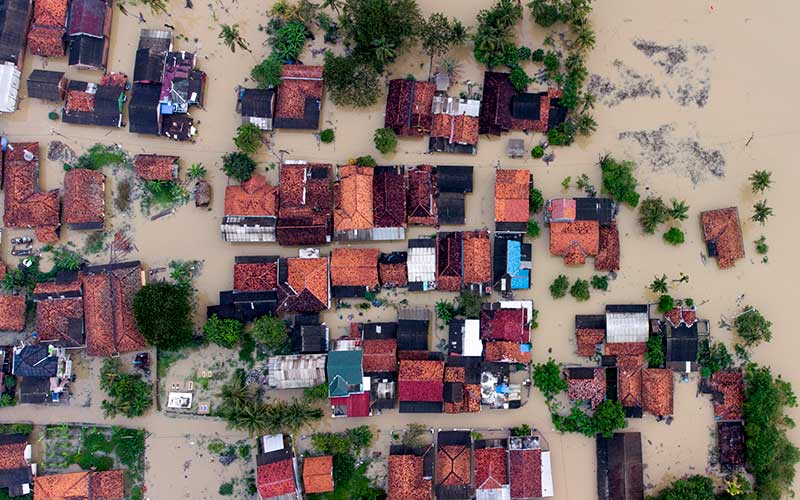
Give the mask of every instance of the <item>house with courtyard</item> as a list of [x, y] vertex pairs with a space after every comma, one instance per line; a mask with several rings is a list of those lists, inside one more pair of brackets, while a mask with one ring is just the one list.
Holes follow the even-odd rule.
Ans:
[[453, 414], [466, 413], [475, 413], [480, 412], [482, 399], [481, 390], [481, 356], [462, 356], [450, 355], [445, 358], [444, 391], [444, 412]]
[[398, 355], [397, 344], [398, 323], [371, 322], [369, 323], [353, 323], [357, 329], [356, 336], [361, 336], [362, 362], [362, 368], [365, 376], [370, 378], [371, 405], [378, 413], [383, 410], [394, 408], [397, 393]]
[[663, 315], [663, 320], [658, 322], [659, 333], [663, 334], [665, 338], [665, 359], [667, 367], [679, 373], [687, 373], [694, 372], [699, 369], [698, 360], [698, 352], [700, 343], [708, 340], [710, 333], [710, 321], [698, 318], [695, 306], [679, 305]]

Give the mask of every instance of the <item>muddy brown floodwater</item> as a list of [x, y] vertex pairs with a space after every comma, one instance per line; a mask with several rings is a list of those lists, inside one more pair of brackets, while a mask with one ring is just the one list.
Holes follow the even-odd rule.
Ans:
[[[614, 81], [632, 74], [647, 81], [651, 91], [614, 94], [596, 104], [597, 133], [558, 153], [550, 167], [531, 159], [508, 160], [503, 153], [508, 137], [522, 137], [529, 146], [540, 138], [515, 132], [501, 138], [480, 138], [478, 156], [426, 155], [426, 140], [402, 139], [397, 153], [382, 157], [372, 146], [371, 133], [383, 123], [383, 102], [359, 111], [337, 108], [327, 99], [322, 106], [323, 127], [336, 130], [336, 142], [321, 146], [310, 132], [279, 131], [270, 136], [273, 151], [284, 150], [287, 158], [337, 163], [368, 153], [384, 164], [470, 164], [475, 166], [475, 192], [468, 196], [466, 228], [492, 228], [494, 165], [533, 169], [535, 182], [547, 198], [562, 195], [561, 180], [585, 173], [599, 186], [598, 156], [608, 153], [637, 160], [642, 192], [688, 200], [691, 218], [681, 224], [687, 235], [683, 247], [667, 247], [659, 236], [643, 236], [631, 210], [623, 207], [619, 217], [622, 245], [622, 269], [607, 293], [593, 293], [590, 302], [551, 299], [546, 286], [560, 273], [588, 279], [593, 273], [590, 266], [568, 269], [547, 251], [547, 231], [534, 245], [533, 288], [517, 296], [534, 300], [541, 313], [534, 339], [534, 362], [552, 357], [565, 362], [577, 362], [573, 329], [573, 315], [602, 311], [605, 303], [643, 302], [654, 298], [645, 288], [655, 275], [685, 273], [691, 280], [675, 287], [674, 296], [695, 298], [702, 317], [711, 319], [713, 337], [731, 343], [731, 332], [717, 327], [720, 316], [734, 314], [740, 294], [773, 321], [774, 341], [757, 349], [753, 357], [797, 384], [800, 378], [796, 357], [800, 341], [791, 323], [799, 296], [792, 286], [797, 283], [798, 217], [791, 215], [798, 138], [796, 87], [800, 66], [789, 64], [788, 52], [798, 45], [795, 22], [800, 15], [800, 2], [697, 1], [655, 2], [608, 0], [597, 2], [591, 17], [599, 42], [587, 61], [590, 72], [624, 90], [637, 82]], [[115, 10], [108, 69], [131, 74], [139, 28], [173, 25], [180, 37], [175, 48], [198, 51], [198, 66], [208, 73], [206, 109], [192, 112], [199, 122], [196, 144], [132, 135], [126, 130], [73, 126], [47, 120], [47, 113], [57, 106], [23, 97], [19, 112], [0, 117], [0, 130], [14, 140], [63, 141], [79, 153], [95, 142], [117, 143], [132, 154], [146, 152], [180, 155], [183, 169], [199, 161], [208, 168], [215, 198], [209, 211], [184, 205], [172, 216], [151, 222], [134, 209], [134, 216], [113, 215], [113, 226], [132, 225], [138, 252], [131, 255], [152, 267], [163, 267], [173, 258], [203, 260], [203, 269], [195, 284], [199, 291], [199, 312], [232, 284], [233, 257], [244, 254], [294, 255], [297, 250], [270, 245], [232, 245], [221, 242], [219, 228], [226, 178], [219, 170], [221, 154], [233, 150], [232, 137], [240, 118], [234, 111], [237, 85], [244, 84], [250, 68], [265, 54], [264, 35], [258, 29], [271, 2], [248, 0], [202, 3], [187, 11], [180, 0], [171, 0], [171, 16], [158, 16], [134, 6], [127, 17]], [[199, 458], [203, 441], [217, 435], [233, 441], [242, 438], [218, 421], [172, 418], [154, 412], [142, 419], [113, 421], [148, 428], [147, 496], [152, 499], [217, 498], [217, 486], [229, 477], [212, 460]], [[530, 423], [543, 431], [553, 452], [556, 499], [583, 500], [595, 497], [594, 442], [586, 437], [554, 433], [542, 398], [537, 392], [522, 410], [457, 416], [431, 415], [412, 417], [391, 412], [369, 419], [324, 419], [318, 428], [326, 430], [367, 423], [385, 430], [416, 420], [437, 427], [493, 427]], [[629, 429], [643, 432], [646, 485], [659, 486], [677, 476], [706, 470], [712, 442], [713, 415], [709, 398], [697, 395], [695, 379], [676, 385], [674, 422], [669, 426], [650, 417], [629, 421]], [[704, 249], [698, 219], [701, 210], [738, 205], [743, 223], [747, 257], [725, 272], [700, 259]], [[31, 420], [35, 422], [104, 422], [96, 392], [89, 407], [44, 408], [21, 406], [0, 411], [0, 420]], [[756, 168], [773, 170], [775, 185], [766, 195], [777, 215], [763, 228], [748, 221], [754, 199], [745, 179]], [[443, 11], [472, 26], [478, 10], [491, 4], [489, 0], [418, 0], [424, 12]], [[254, 52], [231, 53], [217, 41], [218, 23], [238, 23]], [[428, 58], [415, 48], [389, 69], [395, 77], [426, 78]], [[547, 33], [533, 24], [527, 11], [518, 31], [518, 43], [537, 48]], [[653, 146], [622, 137], [641, 137], [666, 125], [668, 132], [661, 151], [674, 152], [666, 163]], [[482, 82], [481, 71], [466, 47], [451, 54], [463, 62], [462, 81]], [[62, 186], [62, 165], [42, 159], [41, 183], [46, 189]], [[670, 52], [659, 51], [661, 47], [688, 47], [691, 65], [668, 73]], [[34, 68], [66, 69], [66, 59], [50, 60], [27, 56], [23, 78]], [[769, 264], [761, 263], [752, 243], [763, 234], [770, 245]], [[341, 320], [334, 310], [324, 315], [336, 335], [344, 329], [350, 309]], [[433, 304], [440, 294], [409, 294], [411, 304]], [[308, 64], [322, 61], [311, 52], [322, 47], [321, 37], [307, 48], [302, 60]], [[264, 147], [257, 157], [262, 171], [277, 158]], [[99, 74], [69, 69], [67, 76], [97, 81]], [[405, 249], [403, 241], [376, 245], [384, 249]], [[7, 243], [3, 244], [3, 260], [16, 265]], [[371, 309], [362, 320], [393, 313]], [[61, 241], [82, 238], [65, 229]], [[409, 237], [431, 232], [414, 227]], [[793, 430], [790, 437], [800, 443], [800, 430]], [[147, 23], [138, 23], [140, 9]], [[3, 241], [19, 233], [10, 230]], [[276, 183], [276, 170], [267, 174]]]

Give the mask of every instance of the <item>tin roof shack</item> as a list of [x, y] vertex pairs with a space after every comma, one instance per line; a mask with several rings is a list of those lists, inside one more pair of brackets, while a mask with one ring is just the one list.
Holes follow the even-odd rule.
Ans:
[[66, 31], [68, 0], [39, 0], [34, 3], [32, 26], [28, 34], [28, 45], [32, 54], [44, 57], [63, 57], [65, 48], [64, 39]]
[[0, 331], [20, 332], [24, 330], [26, 321], [25, 314], [25, 296], [0, 295]]
[[161, 84], [163, 80], [165, 62], [167, 53], [172, 50], [172, 31], [160, 29], [141, 29], [139, 42], [135, 58], [133, 78], [133, 83], [148, 84]]
[[279, 389], [293, 389], [314, 387], [325, 382], [325, 376], [326, 354], [302, 354], [297, 355], [271, 356], [268, 360], [268, 384], [270, 388]]
[[436, 498], [442, 500], [457, 500], [473, 498], [475, 491], [472, 480], [473, 465], [472, 458], [472, 443], [469, 431], [439, 431], [437, 437], [436, 481], [435, 480]]
[[389, 82], [389, 89], [386, 103], [385, 122], [384, 126], [393, 129], [398, 136], [422, 136], [430, 133], [432, 124], [432, 107], [436, 86], [435, 82], [427, 82], [405, 79], [394, 79]]
[[587, 402], [593, 410], [604, 401], [606, 392], [606, 378], [605, 369], [600, 367], [572, 367], [565, 370], [568, 387], [567, 393], [570, 401], [580, 401]]
[[387, 488], [388, 500], [432, 500], [432, 480], [434, 468], [434, 459], [435, 451], [433, 446], [414, 448], [407, 447], [400, 445], [391, 445], [388, 463], [388, 469]]
[[746, 463], [745, 458], [745, 437], [744, 423], [740, 421], [717, 422], [717, 440], [719, 459], [719, 463], [724, 472], [735, 472], [745, 467]]
[[329, 338], [329, 328], [325, 323], [320, 324], [320, 319], [318, 314], [297, 314], [292, 318], [291, 325], [291, 338], [292, 352], [298, 354], [311, 354], [324, 353], [328, 352]]
[[65, 107], [63, 109], [62, 120], [66, 123], [112, 127], [123, 127], [123, 105], [126, 100], [125, 89], [127, 82], [127, 76], [120, 74], [109, 74], [102, 77], [100, 84], [72, 80], [68, 83]]
[[527, 224], [530, 217], [529, 201], [531, 189], [533, 185], [532, 174], [527, 170], [496, 170], [495, 199], [495, 228], [497, 232], [506, 232], [525, 233], [527, 229]]
[[437, 359], [436, 353], [428, 353], [429, 359], [401, 359], [398, 377], [398, 389], [399, 409], [400, 413], [439, 413], [443, 412], [444, 366], [444, 361]]
[[408, 286], [408, 270], [407, 268], [408, 252], [392, 252], [390, 253], [381, 253], [378, 262], [378, 269], [380, 282], [382, 287], [389, 289]]
[[717, 257], [719, 269], [733, 267], [736, 261], [744, 257], [745, 253], [741, 228], [737, 208], [733, 207], [701, 212], [700, 217], [703, 234], [709, 257]]
[[290, 436], [282, 434], [260, 436], [258, 443], [258, 452], [256, 456], [256, 488], [260, 500], [274, 499], [279, 500], [301, 500], [302, 496], [298, 487], [298, 481], [299, 477], [297, 463], [292, 445]]
[[291, 65], [283, 65], [281, 73], [281, 84], [278, 88], [275, 107], [273, 124], [274, 128], [301, 129], [307, 129], [314, 130], [318, 129], [321, 110], [321, 101], [323, 94], [323, 68], [319, 66]]
[[37, 70], [32, 71], [27, 80], [27, 87], [28, 97], [52, 101], [63, 101], [65, 98], [68, 81], [64, 75], [64, 72], [44, 70]]
[[373, 219], [374, 227], [372, 234], [372, 240], [404, 240], [406, 225], [406, 191], [405, 170], [404, 166], [379, 166], [374, 168], [373, 185]]
[[710, 326], [708, 320], [698, 319], [695, 308], [691, 307], [676, 306], [673, 310], [665, 314], [660, 326], [665, 335], [666, 341], [665, 359], [667, 367], [675, 371], [686, 373], [698, 371], [698, 349], [701, 342], [709, 340]]
[[605, 315], [575, 315], [575, 326], [577, 349], [578, 355], [582, 357], [591, 357], [600, 352], [599, 347], [605, 341], [606, 335]]
[[526, 499], [552, 497], [554, 493], [550, 452], [542, 448], [539, 436], [511, 436], [509, 440], [509, 457], [510, 499]]
[[351, 165], [339, 166], [339, 179], [334, 184], [334, 208], [333, 213], [334, 237], [335, 241], [363, 241], [372, 239], [375, 225], [374, 218], [373, 183], [374, 168]]
[[437, 267], [436, 248], [437, 240], [433, 238], [422, 238], [408, 240], [407, 269], [409, 291], [429, 291], [436, 288], [436, 279]]
[[466, 193], [471, 193], [473, 189], [473, 166], [437, 166], [435, 170], [437, 189], [436, 195], [437, 217], [437, 223], [444, 225], [463, 225], [465, 221], [465, 201]]
[[160, 91], [161, 87], [159, 83], [148, 84], [134, 83], [130, 102], [128, 107], [129, 123], [129, 132], [150, 135], [160, 135], [161, 131], [161, 120], [159, 110]]
[[480, 102], [476, 100], [455, 98], [444, 95], [437, 95], [433, 97], [432, 121], [429, 144], [429, 151], [466, 154], [475, 154], [477, 150]]
[[165, 60], [160, 99], [160, 113], [164, 115], [183, 114], [188, 113], [190, 106], [203, 106], [204, 98], [204, 88], [206, 77], [205, 73], [196, 69], [196, 54], [184, 51], [167, 52]]
[[226, 187], [224, 207], [224, 213], [220, 229], [223, 241], [235, 243], [246, 242], [274, 242], [276, 238], [276, 232], [278, 209], [278, 188], [269, 184], [264, 176], [256, 173], [248, 180], [238, 185], [230, 185]]
[[558, 102], [562, 92], [554, 88], [543, 92], [533, 93], [516, 91], [510, 81], [508, 73], [486, 71], [484, 75], [483, 98], [481, 102], [479, 122], [479, 134], [499, 135], [510, 130], [518, 130], [544, 132], [561, 124], [566, 119], [566, 109]]
[[624, 433], [615, 433], [612, 438], [605, 438], [600, 435], [596, 436], [597, 476], [598, 500], [644, 500], [643, 467], [641, 441], [641, 434], [637, 432], [626, 432]]
[[34, 498], [48, 500], [123, 500], [125, 496], [125, 470], [111, 470], [102, 472], [92, 471], [84, 471], [34, 477]]
[[132, 309], [133, 300], [136, 294], [145, 283], [145, 274], [139, 261], [132, 261], [105, 265], [85, 267], [80, 274], [83, 288], [87, 346], [87, 355], [92, 356], [108, 356], [145, 348], [147, 343], [137, 328]]
[[471, 290], [482, 295], [487, 295], [491, 294], [492, 267], [491, 260], [491, 246], [488, 231], [472, 231], [463, 233], [463, 266], [464, 270], [463, 283], [464, 288]]
[[493, 259], [492, 268], [493, 286], [505, 296], [511, 296], [514, 290], [520, 290], [529, 289], [531, 285], [532, 261], [532, 244], [524, 242], [522, 233], [499, 233], [494, 236], [493, 247]]
[[23, 66], [27, 37], [33, 8], [31, 0], [4, 0], [0, 5], [0, 61], [12, 63], [20, 72]]
[[371, 415], [370, 400], [370, 377], [364, 377], [362, 366], [363, 360], [363, 354], [361, 350], [337, 350], [328, 353], [327, 368], [328, 391], [333, 417], [365, 417]]
[[409, 170], [408, 175], [408, 201], [407, 205], [408, 215], [408, 223], [414, 225], [434, 226], [438, 224], [438, 204], [437, 200], [439, 191], [435, 167], [429, 165], [420, 165]]
[[69, 66], [76, 66], [80, 69], [89, 69], [105, 71], [107, 64], [113, 11], [112, 6], [112, 0], [71, 0], [67, 33], [69, 48]]
[[595, 270], [619, 271], [619, 236], [615, 221], [616, 205], [612, 199], [604, 198], [581, 198], [565, 199], [547, 200], [545, 211], [545, 221], [550, 227], [550, 255], [563, 256], [566, 265], [584, 264], [587, 257], [595, 257]]
[[5, 226], [13, 228], [34, 228], [36, 238], [43, 243], [52, 243], [58, 240], [60, 224], [60, 198], [58, 189], [43, 192], [39, 190], [39, 143], [10, 143], [3, 155], [3, 184], [5, 192], [4, 200], [5, 206], [3, 220]]
[[446, 358], [446, 363], [444, 379], [444, 413], [478, 413], [481, 409], [481, 360], [479, 356], [451, 355]]
[[[399, 351], [410, 351], [424, 352], [428, 352], [428, 341], [430, 326], [430, 320], [431, 314], [430, 310], [423, 308], [403, 308], [398, 311], [398, 332], [397, 334]], [[400, 356], [402, 359], [403, 353], [401, 352]]]
[[331, 257], [331, 281], [333, 298], [364, 298], [366, 293], [376, 291], [379, 287], [378, 270], [377, 266], [379, 253], [379, 249], [363, 248], [334, 248]]
[[97, 230], [104, 228], [105, 188], [105, 176], [102, 172], [85, 169], [73, 169], [65, 173], [64, 180], [63, 222], [75, 230]]
[[330, 308], [329, 261], [328, 257], [319, 257], [319, 251], [307, 252], [306, 257], [279, 259], [278, 282], [278, 312], [317, 313]]
[[275, 91], [272, 89], [246, 89], [242, 88], [239, 92], [236, 109], [242, 116], [242, 124], [251, 124], [255, 125], [262, 130], [269, 131], [273, 129], [273, 113], [275, 101]]
[[305, 457], [303, 461], [303, 478], [304, 492], [307, 494], [316, 494], [334, 491], [333, 469], [332, 456], [326, 455], [327, 456]]
[[179, 157], [177, 156], [150, 154], [139, 154], [134, 157], [134, 171], [139, 178], [145, 181], [177, 181], [179, 169]]
[[478, 440], [474, 442], [474, 481], [477, 500], [510, 500], [510, 491], [508, 471], [507, 439], [494, 439], [492, 440]]
[[56, 283], [41, 283], [36, 285], [32, 297], [36, 305], [36, 330], [41, 341], [54, 343], [67, 348], [85, 348], [84, 313], [81, 282], [78, 276], [71, 273], [62, 279], [58, 277]]
[[464, 271], [463, 256], [464, 249], [463, 244], [463, 233], [459, 232], [438, 232], [436, 236], [437, 256], [436, 289], [443, 291], [447, 291], [456, 292], [461, 290], [463, 285], [463, 275]]
[[280, 200], [277, 228], [277, 240], [280, 245], [290, 246], [299, 245], [319, 245], [331, 242], [332, 221], [331, 166], [323, 164], [309, 164], [303, 161], [286, 161], [281, 165], [279, 190]]
[[31, 446], [27, 435], [19, 433], [0, 435], [0, 488], [6, 489], [8, 497], [13, 497], [30, 494], [31, 490], [31, 484], [33, 480], [31, 464]]

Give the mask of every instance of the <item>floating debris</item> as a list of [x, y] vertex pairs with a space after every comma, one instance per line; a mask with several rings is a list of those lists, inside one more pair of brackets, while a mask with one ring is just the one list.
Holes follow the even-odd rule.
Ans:
[[55, 161], [72, 164], [77, 160], [77, 154], [69, 146], [59, 141], [52, 141], [48, 144], [47, 157], [48, 161]]
[[621, 60], [615, 60], [612, 64], [618, 74], [614, 80], [596, 74], [590, 75], [587, 91], [597, 97], [598, 101], [609, 107], [614, 107], [627, 100], [643, 98], [657, 99], [661, 97], [661, 88], [651, 76], [644, 76], [627, 66]]
[[693, 45], [681, 43], [666, 45], [647, 40], [638, 39], [633, 42], [634, 47], [650, 59], [657, 66], [662, 69], [667, 78], [663, 86], [668, 95], [682, 106], [694, 104], [701, 108], [707, 103], [711, 87], [709, 58], [712, 53], [708, 47], [701, 45]]

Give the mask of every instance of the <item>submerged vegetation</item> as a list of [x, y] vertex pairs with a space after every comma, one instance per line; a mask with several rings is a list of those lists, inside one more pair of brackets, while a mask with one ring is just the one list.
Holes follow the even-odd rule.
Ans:
[[625, 203], [633, 207], [637, 206], [639, 201], [639, 194], [636, 190], [638, 183], [633, 174], [634, 163], [628, 160], [618, 161], [611, 157], [610, 155], [606, 155], [601, 159], [600, 164], [602, 175], [602, 181], [603, 191], [609, 194], [619, 203]]

